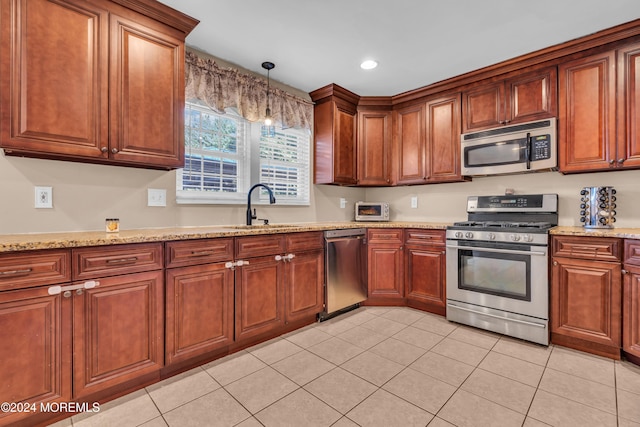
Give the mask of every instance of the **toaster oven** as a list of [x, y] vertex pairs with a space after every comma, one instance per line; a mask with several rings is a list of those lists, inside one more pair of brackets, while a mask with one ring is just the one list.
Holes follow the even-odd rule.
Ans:
[[360, 201], [355, 203], [355, 221], [389, 221], [390, 214], [389, 203], [385, 202], [364, 202]]

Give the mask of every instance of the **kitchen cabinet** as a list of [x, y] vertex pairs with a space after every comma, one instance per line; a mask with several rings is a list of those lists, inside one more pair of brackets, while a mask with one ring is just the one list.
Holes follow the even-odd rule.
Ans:
[[368, 229], [367, 233], [368, 255], [368, 296], [367, 303], [398, 305], [404, 303], [403, 268], [404, 264], [403, 229], [379, 229]]
[[408, 106], [394, 111], [395, 127], [394, 137], [396, 173], [395, 183], [399, 185], [462, 181], [460, 154], [460, 93], [453, 93], [430, 98], [424, 103]]
[[183, 113], [184, 105], [184, 39], [198, 22], [157, 2], [126, 2], [126, 7], [107, 0], [86, 1], [2, 0], [0, 21], [2, 29], [0, 51], [3, 57], [12, 59], [2, 62], [0, 89], [2, 110], [0, 144], [6, 154], [163, 169], [182, 167], [184, 157]]
[[331, 84], [310, 93], [311, 98], [314, 103], [314, 145], [315, 149], [314, 164], [314, 184], [322, 184], [357, 185], [357, 158], [356, 154], [357, 146], [356, 140], [357, 112], [356, 108], [359, 97], [351, 92], [335, 84]]
[[[71, 363], [72, 357], [71, 318], [71, 301], [60, 294], [50, 295], [49, 286], [67, 286], [71, 279], [70, 251], [65, 250], [0, 254], [0, 340], [3, 344], [0, 348], [0, 376], [2, 383], [0, 390], [0, 401], [33, 404], [38, 408], [43, 404], [72, 401]], [[0, 425], [32, 425], [47, 418], [31, 412], [4, 412], [0, 413]]]
[[234, 251], [233, 238], [221, 238], [187, 241], [167, 242], [165, 251], [166, 257], [165, 358], [166, 365], [182, 362], [193, 358], [227, 348], [234, 342], [234, 280], [233, 265]]
[[440, 230], [406, 229], [405, 234], [405, 250], [404, 283], [407, 302], [408, 306], [442, 315], [446, 315], [446, 267], [445, 232]]
[[392, 116], [390, 106], [375, 109], [371, 107], [367, 109], [359, 109], [358, 114], [357, 151], [358, 163], [357, 174], [358, 178], [357, 183], [361, 186], [386, 186], [391, 184]]
[[531, 72], [524, 73], [520, 71], [510, 74], [499, 80], [493, 80], [478, 83], [462, 93], [462, 112], [463, 122], [462, 129], [463, 133], [506, 125], [532, 121], [557, 116], [557, 72], [555, 67], [549, 67]]
[[97, 281], [97, 286], [87, 289], [78, 289], [72, 294], [73, 312], [73, 382], [74, 398], [82, 398], [95, 393], [142, 378], [160, 379], [160, 370], [164, 364], [164, 292], [162, 243], [142, 243], [116, 246], [72, 249], [73, 280]]
[[636, 240], [625, 240], [625, 254], [623, 276], [623, 297], [622, 346], [626, 358], [640, 365], [640, 241]]
[[617, 50], [612, 50], [562, 63], [559, 68], [560, 107], [559, 168], [563, 173], [640, 168], [640, 147], [637, 136], [637, 129], [640, 122], [640, 115], [637, 110], [637, 97], [636, 82], [638, 78], [637, 69], [640, 62], [640, 44], [636, 43]]
[[553, 236], [552, 247], [551, 312], [551, 343], [557, 344], [616, 359], [620, 359], [621, 335], [622, 286], [621, 271], [621, 240], [612, 238], [600, 238], [565, 236]]
[[324, 302], [324, 238], [322, 232], [305, 232], [286, 235], [286, 254], [282, 259], [285, 264], [285, 323], [316, 319], [316, 315], [322, 311]]

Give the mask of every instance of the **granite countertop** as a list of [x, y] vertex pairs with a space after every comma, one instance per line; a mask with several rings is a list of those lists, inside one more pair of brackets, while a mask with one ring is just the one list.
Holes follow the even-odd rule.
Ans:
[[551, 235], [587, 236], [592, 237], [608, 237], [617, 238], [640, 239], [640, 228], [614, 228], [606, 229], [604, 228], [590, 229], [579, 226], [557, 226], [550, 230]]
[[8, 252], [30, 250], [67, 248], [133, 243], [154, 242], [208, 238], [226, 237], [311, 231], [320, 231], [347, 228], [416, 228], [445, 230], [449, 223], [418, 222], [327, 222], [325, 223], [300, 223], [257, 225], [253, 226], [233, 225], [160, 228], [125, 230], [115, 233], [108, 233], [100, 231], [16, 234], [0, 235], [0, 252]]

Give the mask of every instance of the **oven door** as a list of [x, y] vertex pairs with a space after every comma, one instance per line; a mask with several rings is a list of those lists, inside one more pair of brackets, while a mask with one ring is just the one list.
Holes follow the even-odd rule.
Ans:
[[447, 283], [447, 299], [511, 313], [548, 320], [548, 248], [544, 246], [536, 246], [521, 244], [448, 240], [446, 257]]

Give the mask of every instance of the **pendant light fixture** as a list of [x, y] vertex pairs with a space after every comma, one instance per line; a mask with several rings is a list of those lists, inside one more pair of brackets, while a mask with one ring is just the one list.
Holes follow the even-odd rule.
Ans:
[[270, 97], [269, 93], [270, 85], [270, 80], [269, 71], [275, 68], [275, 64], [271, 62], [263, 62], [261, 67], [267, 70], [267, 74], [268, 80], [267, 84], [266, 101], [266, 115], [264, 123], [261, 129], [261, 133], [262, 137], [275, 137], [275, 127], [271, 116], [270, 103], [269, 104]]

